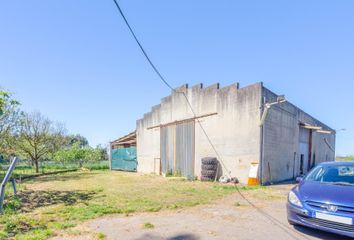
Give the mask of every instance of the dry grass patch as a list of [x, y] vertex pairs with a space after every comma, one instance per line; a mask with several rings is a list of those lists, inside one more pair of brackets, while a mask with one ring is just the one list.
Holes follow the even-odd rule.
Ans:
[[10, 238], [21, 239], [45, 239], [53, 235], [56, 231], [71, 228], [83, 221], [108, 214], [121, 213], [128, 214], [134, 212], [155, 212], [164, 209], [173, 209], [207, 203], [235, 191], [235, 189], [221, 187], [216, 183], [208, 183], [172, 180], [158, 176], [141, 176], [135, 173], [104, 171], [95, 171], [91, 172], [75, 172], [41, 177], [22, 184], [22, 190], [17, 197], [8, 197], [5, 207], [6, 213], [0, 217], [0, 239]]

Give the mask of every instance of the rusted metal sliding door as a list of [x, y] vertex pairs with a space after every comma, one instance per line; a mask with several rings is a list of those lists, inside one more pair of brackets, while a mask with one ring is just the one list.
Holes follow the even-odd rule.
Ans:
[[161, 145], [161, 169], [162, 173], [166, 174], [175, 172], [174, 171], [174, 156], [175, 152], [174, 148], [175, 142], [175, 128], [174, 124], [169, 126], [161, 127], [160, 135], [161, 137], [160, 141]]
[[167, 174], [179, 174], [186, 177], [192, 178], [194, 175], [194, 155], [195, 150], [194, 146], [195, 136], [195, 125], [194, 121], [189, 121], [177, 124], [161, 127], [161, 169], [162, 173]]
[[195, 124], [193, 120], [189, 122], [181, 123], [176, 126], [176, 160], [175, 158], [176, 164], [176, 171], [183, 176], [190, 178], [194, 177], [194, 130]]

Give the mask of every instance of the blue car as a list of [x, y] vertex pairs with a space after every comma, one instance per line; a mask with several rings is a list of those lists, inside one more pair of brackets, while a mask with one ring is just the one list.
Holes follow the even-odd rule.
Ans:
[[350, 237], [354, 237], [354, 162], [326, 162], [318, 165], [314, 168], [303, 178], [297, 178], [299, 184], [292, 189], [288, 195], [287, 212], [288, 222], [293, 225], [300, 225]]

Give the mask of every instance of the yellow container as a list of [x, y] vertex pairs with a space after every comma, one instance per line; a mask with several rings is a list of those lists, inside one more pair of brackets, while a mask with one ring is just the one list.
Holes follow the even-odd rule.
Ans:
[[252, 162], [250, 168], [248, 180], [248, 186], [252, 186], [259, 185], [258, 176], [258, 171], [259, 163], [257, 162]]
[[248, 178], [248, 186], [254, 186], [259, 185], [259, 182], [257, 178]]

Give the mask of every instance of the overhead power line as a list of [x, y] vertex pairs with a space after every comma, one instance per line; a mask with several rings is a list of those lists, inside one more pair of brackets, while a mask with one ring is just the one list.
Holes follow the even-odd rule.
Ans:
[[142, 45], [138, 39], [129, 23], [126, 18], [124, 14], [117, 1], [115, 0], [113, 0], [119, 12], [130, 31], [136, 42], [147, 60], [155, 72], [159, 77], [165, 85], [173, 91], [174, 91], [174, 89], [165, 79], [153, 63], [146, 52]]
[[[196, 114], [191, 103], [188, 98], [184, 91], [176, 91], [168, 82], [162, 75], [150, 58], [142, 45], [136, 35], [129, 23], [122, 10], [117, 0], [113, 0], [115, 5], [116, 6], [118, 11], [123, 19], [134, 39], [138, 45], [142, 52], [148, 62], [160, 79], [170, 90], [174, 92], [183, 94], [184, 97], [194, 117], [196, 117]], [[203, 132], [216, 155], [225, 169], [228, 169], [227, 168], [223, 161], [222, 162], [221, 157], [216, 148], [212, 142], [206, 131], [199, 120], [197, 119], [196, 119], [199, 125]], [[227, 170], [227, 174], [229, 175], [229, 171]]]
[[[117, 1], [118, 0], [113, 0], [120, 14], [132, 35], [142, 52], [148, 62], [160, 79], [171, 91], [178, 93], [182, 93], [194, 117], [196, 117], [196, 114], [190, 101], [189, 101], [188, 97], [184, 91], [176, 91], [168, 82], [162, 75], [150, 58], [140, 42], [137, 37], [124, 14], [120, 6]], [[281, 222], [270, 215], [255, 205], [248, 199], [242, 194], [240, 190], [236, 184], [234, 185], [239, 195], [262, 215], [269, 219], [272, 222], [291, 237], [295, 239], [299, 239], [287, 230], [292, 230], [294, 233], [302, 235], [306, 239], [310, 239], [304, 235], [299, 233], [285, 225]], [[231, 178], [230, 174], [215, 146], [211, 140], [205, 129], [199, 120], [200, 119], [196, 119], [202, 131], [212, 148], [220, 162], [223, 166], [227, 173], [227, 175]]]

